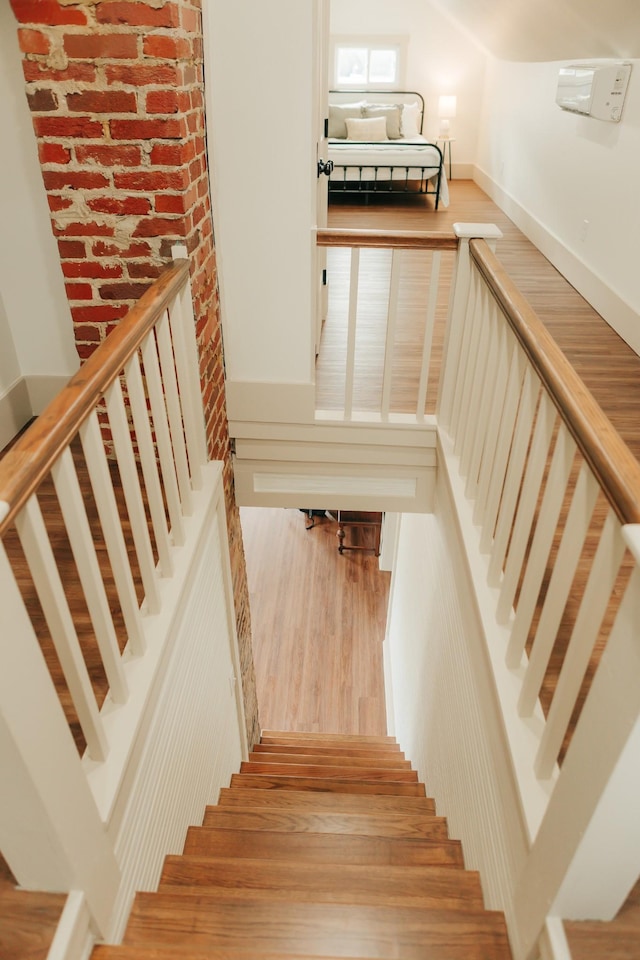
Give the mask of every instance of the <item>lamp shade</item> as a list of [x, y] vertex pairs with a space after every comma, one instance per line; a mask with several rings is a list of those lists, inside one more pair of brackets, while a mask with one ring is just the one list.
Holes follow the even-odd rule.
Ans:
[[439, 97], [438, 106], [438, 114], [439, 118], [448, 119], [456, 117], [457, 97], [454, 95], [443, 95]]

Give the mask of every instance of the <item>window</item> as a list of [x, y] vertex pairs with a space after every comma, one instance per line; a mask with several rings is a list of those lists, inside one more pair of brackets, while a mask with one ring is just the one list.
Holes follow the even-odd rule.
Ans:
[[405, 43], [397, 38], [372, 39], [355, 38], [337, 38], [332, 41], [333, 53], [333, 87], [337, 89], [391, 89], [400, 87]]

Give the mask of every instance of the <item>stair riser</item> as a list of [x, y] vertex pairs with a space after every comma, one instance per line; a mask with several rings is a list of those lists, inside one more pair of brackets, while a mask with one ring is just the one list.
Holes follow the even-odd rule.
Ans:
[[410, 816], [375, 815], [365, 816], [321, 813], [311, 814], [300, 811], [244, 810], [240, 808], [227, 811], [215, 806], [206, 811], [203, 826], [208, 827], [248, 830], [268, 830], [286, 833], [295, 832], [327, 833], [397, 838], [444, 840], [448, 839], [447, 824], [445, 818]]
[[264, 763], [322, 766], [358, 768], [398, 770], [411, 770], [411, 763], [401, 758], [373, 757], [345, 757], [327, 753], [313, 754], [302, 753], [298, 754], [278, 753], [270, 753], [254, 751], [249, 754], [249, 762], [264, 764]]
[[316, 791], [231, 789], [225, 788], [220, 791], [219, 806], [226, 808], [256, 805], [263, 808], [285, 809], [289, 808], [306, 809], [320, 812], [351, 813], [363, 815], [384, 813], [401, 814], [418, 814], [428, 816], [435, 816], [435, 804], [432, 799], [419, 797], [402, 797], [373, 794], [360, 795], [331, 792], [324, 793]]

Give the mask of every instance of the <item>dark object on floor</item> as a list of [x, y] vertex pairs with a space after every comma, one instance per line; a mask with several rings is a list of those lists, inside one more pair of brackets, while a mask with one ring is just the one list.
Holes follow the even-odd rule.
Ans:
[[315, 526], [315, 517], [323, 517], [328, 513], [324, 510], [318, 510], [306, 509], [300, 508], [301, 512], [305, 513], [308, 519], [306, 526], [307, 531], [311, 529]]

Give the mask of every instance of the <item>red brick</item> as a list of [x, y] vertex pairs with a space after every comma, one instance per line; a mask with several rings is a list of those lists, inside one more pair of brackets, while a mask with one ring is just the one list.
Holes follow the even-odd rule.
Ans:
[[91, 65], [79, 62], [72, 63], [64, 70], [49, 69], [44, 62], [33, 60], [23, 60], [23, 74], [27, 82], [35, 82], [55, 80], [57, 82], [75, 81], [86, 82], [94, 82], [96, 77], [96, 69]]
[[112, 197], [100, 197], [87, 200], [88, 207], [95, 212], [119, 215], [143, 215], [148, 213], [151, 208], [151, 203], [146, 197], [129, 197], [120, 199]]
[[104, 300], [138, 300], [146, 291], [151, 284], [147, 283], [124, 282], [115, 284], [102, 284], [99, 291], [100, 297]]
[[93, 287], [89, 284], [77, 283], [79, 284], [64, 284], [68, 300], [93, 300]]
[[84, 257], [86, 252], [85, 242], [81, 241], [58, 240], [58, 248], [61, 259], [79, 259]]
[[117, 64], [107, 65], [105, 71], [106, 80], [109, 84], [122, 83], [137, 86], [147, 86], [153, 84], [177, 84], [177, 72], [175, 66], [168, 64], [160, 64], [146, 65], [141, 63], [133, 64]]
[[78, 144], [75, 149], [76, 157], [79, 162], [93, 161], [97, 164], [109, 167], [120, 166], [140, 166], [142, 156], [140, 147], [133, 145], [121, 144], [115, 145], [100, 143], [93, 144]]
[[17, 20], [22, 23], [35, 23], [52, 26], [69, 24], [78, 25], [84, 25], [87, 21], [85, 11], [76, 6], [63, 6], [56, 0], [11, 0], [11, 5]]
[[148, 217], [141, 220], [135, 229], [133, 235], [135, 237], [184, 237], [186, 234], [186, 226], [182, 218], [173, 219]]
[[142, 279], [146, 278], [155, 279], [165, 270], [167, 264], [157, 264], [146, 262], [133, 262], [128, 265], [128, 270], [129, 276], [133, 279]]
[[58, 116], [47, 116], [43, 117], [35, 117], [33, 123], [36, 135], [42, 137], [74, 137], [92, 139], [101, 138], [103, 134], [102, 124], [89, 118]]
[[98, 239], [92, 246], [92, 255], [96, 257], [117, 257], [121, 259], [136, 257], [148, 257], [151, 253], [151, 247], [145, 242], [132, 243], [125, 247], [114, 243], [107, 243]]
[[112, 137], [117, 140], [164, 139], [181, 139], [186, 133], [183, 122], [177, 119], [164, 120], [159, 119], [147, 120], [137, 119], [135, 120], [112, 120], [109, 125]]
[[57, 110], [58, 106], [58, 100], [52, 89], [42, 88], [27, 93], [27, 98], [31, 112], [44, 112]]
[[151, 164], [155, 166], [178, 166], [182, 164], [183, 160], [183, 145], [176, 143], [160, 143], [153, 146], [151, 151], [150, 158]]
[[155, 199], [155, 211], [158, 213], [185, 213], [185, 202], [182, 194], [158, 194]]
[[96, 222], [83, 222], [70, 222], [59, 225], [54, 222], [53, 227], [53, 232], [56, 237], [75, 237], [79, 236], [96, 237], [113, 237], [115, 230], [113, 226], [106, 224], [100, 224]]
[[174, 90], [155, 90], [148, 93], [146, 99], [146, 109], [148, 114], [170, 114], [178, 112], [178, 93]]
[[63, 275], [69, 279], [84, 278], [117, 279], [121, 277], [123, 273], [122, 265], [116, 264], [109, 264], [97, 262], [89, 260], [85, 260], [80, 262], [71, 262], [67, 261], [62, 264]]
[[196, 11], [185, 6], [181, 7], [181, 26], [186, 32], [191, 34], [199, 32], [200, 24], [200, 16]]
[[24, 53], [45, 55], [49, 53], [50, 49], [50, 42], [47, 36], [37, 30], [27, 29], [18, 29], [18, 35], [20, 50]]
[[42, 173], [44, 183], [47, 190], [55, 190], [67, 188], [74, 189], [97, 189], [103, 187], [109, 186], [109, 179], [102, 174], [97, 172], [82, 170], [77, 170], [66, 168], [61, 171], [53, 171], [47, 170]]
[[95, 90], [78, 93], [68, 94], [66, 99], [68, 108], [71, 112], [94, 113], [135, 113], [137, 109], [137, 103], [135, 93], [117, 90], [105, 91], [99, 91]]
[[58, 143], [43, 142], [38, 145], [38, 150], [40, 162], [44, 164], [48, 163], [65, 164], [69, 163], [71, 156], [70, 150]]
[[64, 36], [63, 41], [64, 50], [70, 58], [87, 60], [98, 59], [136, 59], [138, 53], [136, 36], [128, 33], [120, 34], [68, 34]]
[[162, 59], [167, 59], [172, 61], [189, 58], [192, 54], [191, 44], [185, 38], [176, 38], [163, 35], [151, 35], [143, 38], [143, 53], [147, 56]]
[[155, 7], [139, 2], [126, 2], [126, 0], [105, 0], [96, 6], [96, 14], [98, 22], [105, 23], [120, 23], [132, 26], [179, 27], [179, 19], [178, 12], [174, 4], [167, 3], [160, 7]]
[[77, 355], [81, 361], [86, 361], [95, 351], [97, 345], [91, 344], [84, 344], [76, 342], [75, 346]]
[[86, 341], [93, 342], [102, 340], [102, 327], [90, 324], [74, 324], [74, 330], [76, 341]]
[[49, 209], [53, 212], [58, 212], [64, 209], [67, 209], [72, 206], [73, 202], [70, 198], [64, 197], [58, 195], [48, 194], [47, 199]]
[[186, 172], [182, 170], [171, 171], [155, 170], [139, 170], [139, 171], [114, 172], [114, 185], [116, 189], [142, 191], [181, 190], [186, 186]]
[[74, 323], [94, 323], [115, 321], [125, 316], [129, 309], [126, 305], [104, 304], [80, 307], [72, 307], [71, 312]]

